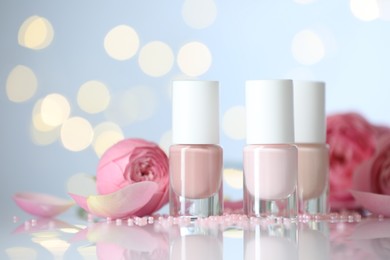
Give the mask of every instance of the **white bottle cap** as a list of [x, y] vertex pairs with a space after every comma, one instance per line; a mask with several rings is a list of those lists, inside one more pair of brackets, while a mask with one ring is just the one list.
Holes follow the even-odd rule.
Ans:
[[247, 144], [289, 144], [294, 142], [294, 137], [293, 86], [291, 80], [252, 80], [250, 81], [246, 81], [246, 130], [247, 128], [246, 140]]
[[173, 81], [172, 88], [172, 140], [173, 144], [219, 144], [219, 83], [216, 81], [197, 81], [185, 80], [183, 81]]
[[298, 143], [326, 143], [326, 132], [325, 97], [325, 82], [309, 81], [294, 81], [294, 104], [295, 142]]

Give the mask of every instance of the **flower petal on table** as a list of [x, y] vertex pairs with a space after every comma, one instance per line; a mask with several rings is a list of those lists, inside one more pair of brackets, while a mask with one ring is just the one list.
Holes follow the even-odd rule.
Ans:
[[109, 194], [103, 195], [89, 196], [87, 199], [87, 203], [89, 212], [95, 215], [103, 217], [120, 218], [127, 217], [134, 214], [138, 210], [145, 206], [150, 200], [157, 191], [158, 189], [158, 184], [154, 182], [146, 181], [131, 184], [115, 192]]
[[68, 193], [78, 205], [86, 211], [91, 213], [88, 207], [87, 202], [87, 197], [84, 196], [71, 193]]
[[23, 210], [28, 213], [39, 217], [46, 218], [50, 218], [55, 216], [65, 211], [69, 208], [74, 205], [74, 201], [67, 200], [47, 194], [40, 193], [26, 192], [19, 192], [14, 195], [13, 198], [16, 204]]
[[390, 197], [389, 195], [385, 195], [368, 192], [361, 191], [355, 190], [350, 190], [351, 193], [357, 202], [366, 209], [370, 211], [372, 213], [385, 216], [390, 217]]

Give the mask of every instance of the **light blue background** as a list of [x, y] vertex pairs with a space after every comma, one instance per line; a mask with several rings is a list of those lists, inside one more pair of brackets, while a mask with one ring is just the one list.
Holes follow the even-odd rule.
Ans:
[[[74, 173], [84, 172], [94, 176], [98, 158], [91, 147], [76, 153], [64, 148], [60, 141], [46, 146], [37, 146], [31, 141], [30, 131], [32, 110], [36, 101], [51, 93], [60, 93], [68, 99], [71, 105], [71, 116], [80, 116], [86, 119], [94, 126], [108, 119], [105, 113], [87, 114], [77, 106], [76, 98], [79, 87], [88, 80], [98, 80], [105, 83], [113, 94], [135, 86], [147, 86], [152, 88], [158, 97], [153, 115], [148, 119], [121, 126], [125, 137], [140, 137], [159, 143], [163, 134], [171, 129], [169, 88], [171, 80], [182, 74], [176, 62], [168, 73], [161, 77], [148, 76], [138, 67], [137, 56], [125, 61], [118, 61], [108, 56], [103, 46], [104, 38], [111, 29], [122, 24], [130, 26], [138, 32], [141, 47], [152, 41], [162, 41], [169, 45], [175, 56], [183, 45], [192, 41], [200, 41], [208, 47], [212, 55], [212, 63], [208, 71], [196, 78], [211, 80], [219, 80], [221, 84], [221, 122], [226, 111], [232, 107], [244, 105], [243, 87], [246, 79], [262, 79], [287, 78], [325, 81], [327, 85], [327, 110], [329, 114], [338, 112], [353, 111], [361, 113], [374, 124], [390, 124], [390, 106], [388, 101], [390, 94], [388, 71], [390, 67], [390, 21], [379, 18], [369, 21], [363, 21], [352, 14], [350, 1], [328, 0], [318, 0], [304, 5], [291, 0], [269, 1], [248, 0], [236, 1], [214, 1], [218, 12], [214, 23], [203, 29], [194, 29], [184, 22], [181, 11], [184, 1], [159, 1], [155, 0], [133, 1], [74, 0], [64, 1], [47, 1], [0, 0], [0, 105], [1, 183], [0, 193], [1, 217], [7, 219], [21, 211], [9, 200], [16, 191], [37, 191], [66, 197], [65, 182]], [[47, 48], [40, 50], [28, 49], [18, 44], [18, 30], [25, 20], [34, 15], [45, 17], [54, 28], [54, 39]], [[14, 103], [8, 99], [5, 91], [7, 78], [16, 65], [24, 65], [33, 70], [38, 80], [38, 90], [31, 99], [22, 103]], [[302, 30], [311, 30], [322, 32], [325, 54], [320, 61], [311, 65], [302, 64], [294, 58], [291, 48], [294, 36]], [[224, 148], [226, 165], [240, 165], [243, 141], [230, 138], [221, 129], [221, 144]]]

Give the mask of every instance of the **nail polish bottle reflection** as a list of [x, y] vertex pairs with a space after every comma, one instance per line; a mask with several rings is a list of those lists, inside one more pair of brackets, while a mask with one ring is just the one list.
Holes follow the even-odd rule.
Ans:
[[244, 209], [245, 213], [251, 216], [263, 216], [272, 215], [286, 217], [296, 217], [297, 213], [297, 200], [296, 196], [297, 180], [297, 149], [294, 145], [293, 94], [292, 80], [254, 80], [246, 82], [246, 119], [247, 133], [246, 140], [247, 144], [244, 148], [243, 168], [244, 170]]
[[172, 229], [179, 228], [179, 235], [175, 237], [172, 237], [171, 243], [170, 254], [170, 260], [196, 260], [200, 259], [205, 260], [223, 260], [223, 243], [222, 232], [218, 228], [212, 229], [207, 229], [200, 227], [193, 226], [181, 227], [177, 226]]
[[172, 87], [172, 138], [173, 144], [170, 148], [170, 214], [174, 216], [182, 216], [205, 217], [213, 215], [220, 215], [223, 209], [222, 184], [223, 160], [223, 153], [222, 149], [219, 145], [219, 84], [215, 81], [174, 81]]
[[296, 224], [292, 223], [290, 224], [270, 224], [253, 226], [244, 231], [244, 260], [298, 260], [298, 240], [297, 242], [298, 232]]
[[295, 140], [298, 151], [298, 205], [300, 213], [306, 213], [310, 214], [325, 213], [329, 212], [328, 193], [328, 180], [329, 154], [328, 147], [326, 143], [326, 127], [325, 104], [325, 83], [321, 82], [303, 81], [294, 81], [294, 110]]
[[319, 260], [327, 260], [331, 259], [329, 233], [328, 222], [314, 222], [312, 223], [300, 223], [299, 232], [299, 260], [310, 260], [314, 259]]

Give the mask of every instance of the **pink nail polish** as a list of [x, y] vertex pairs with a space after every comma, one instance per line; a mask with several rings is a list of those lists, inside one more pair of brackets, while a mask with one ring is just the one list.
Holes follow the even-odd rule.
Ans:
[[298, 201], [299, 213], [315, 214], [320, 213], [329, 213], [329, 208], [328, 196], [329, 154], [328, 147], [326, 143], [325, 87], [325, 82], [303, 81], [294, 81], [294, 109], [295, 131], [295, 140], [298, 151]]
[[222, 214], [223, 208], [222, 180], [223, 164], [223, 153], [222, 149], [219, 145], [219, 84], [215, 81], [174, 81], [172, 87], [172, 140], [173, 144], [170, 148], [170, 214], [174, 216], [180, 216], [203, 217]]
[[291, 80], [253, 80], [246, 82], [246, 122], [247, 132], [246, 141], [247, 145], [244, 148], [243, 169], [244, 167], [244, 212], [250, 216], [265, 216], [272, 215], [284, 217], [296, 217], [297, 213], [297, 148], [293, 145], [294, 141], [293, 96], [293, 86]]

